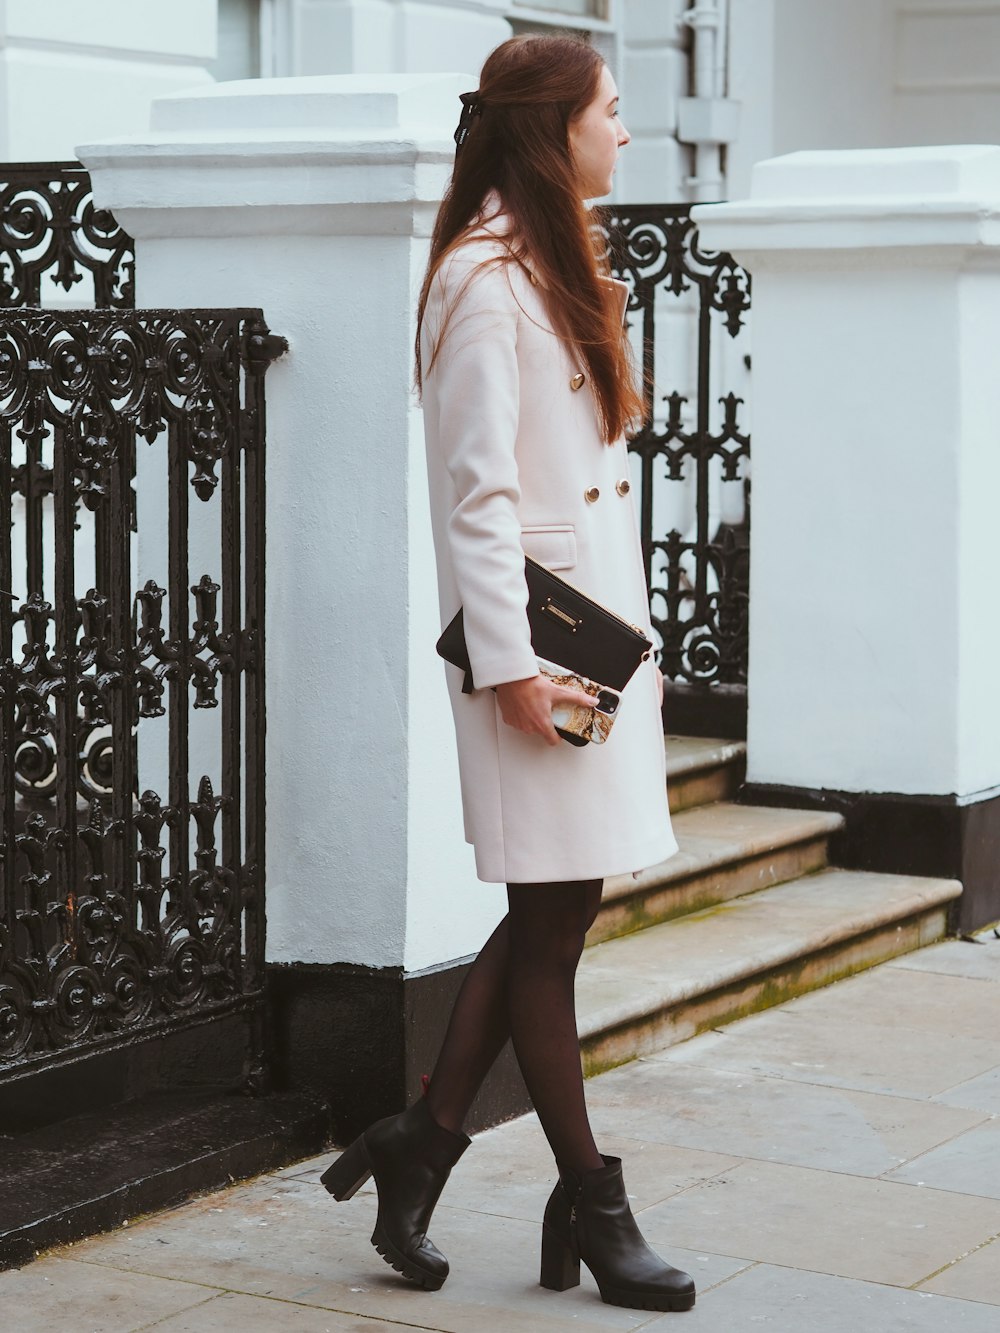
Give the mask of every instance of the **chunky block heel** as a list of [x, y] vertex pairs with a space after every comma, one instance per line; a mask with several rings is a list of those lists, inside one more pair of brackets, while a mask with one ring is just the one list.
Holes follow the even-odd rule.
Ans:
[[431, 1215], [451, 1170], [470, 1143], [469, 1137], [445, 1130], [433, 1118], [423, 1098], [406, 1111], [376, 1122], [346, 1149], [321, 1176], [320, 1182], [339, 1201], [350, 1199], [373, 1176], [378, 1196], [378, 1211], [372, 1244], [385, 1261], [405, 1277], [430, 1292], [439, 1289], [449, 1274], [448, 1261], [426, 1236]]
[[540, 1285], [544, 1288], [555, 1291], [564, 1291], [580, 1285], [580, 1259], [578, 1249], [571, 1239], [568, 1243], [548, 1226], [543, 1226], [542, 1236]]
[[543, 1222], [541, 1286], [560, 1291], [578, 1285], [580, 1263], [585, 1263], [596, 1281], [602, 1300], [609, 1305], [652, 1311], [687, 1311], [696, 1304], [695, 1283], [689, 1275], [663, 1261], [646, 1243], [632, 1214], [625, 1191], [620, 1159], [602, 1155], [604, 1166], [581, 1173], [564, 1171], [546, 1206]]
[[367, 1181], [373, 1174], [363, 1136], [349, 1146], [335, 1161], [320, 1178], [320, 1182], [337, 1201], [348, 1201]]

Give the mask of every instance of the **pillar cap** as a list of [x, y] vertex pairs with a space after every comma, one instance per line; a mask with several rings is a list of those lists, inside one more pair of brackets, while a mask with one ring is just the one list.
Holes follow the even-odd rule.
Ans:
[[97, 205], [110, 209], [133, 237], [302, 234], [424, 232], [431, 224], [454, 163], [453, 131], [461, 111], [458, 94], [476, 84], [469, 74], [342, 74], [338, 75], [243, 81], [187, 89], [157, 98], [152, 105], [150, 131], [77, 148], [78, 156], [91, 174]]
[[1000, 147], [991, 145], [960, 145], [859, 150], [801, 151], [756, 163], [752, 173], [751, 199], [756, 202], [800, 202], [819, 199], [841, 202], [956, 200], [991, 198], [1000, 202]]
[[694, 208], [704, 246], [734, 251], [750, 266], [749, 256], [791, 251], [866, 251], [1000, 247], [1000, 147], [988, 144], [859, 150], [803, 151], [760, 162], [754, 167], [749, 199]]
[[329, 136], [379, 134], [386, 131], [411, 131], [419, 125], [439, 134], [457, 120], [460, 109], [456, 88], [468, 89], [472, 75], [412, 74], [356, 74], [244, 80], [187, 89], [156, 98], [151, 107], [151, 129], [154, 134], [211, 136], [220, 131], [251, 135], [257, 132], [295, 132], [306, 127]]

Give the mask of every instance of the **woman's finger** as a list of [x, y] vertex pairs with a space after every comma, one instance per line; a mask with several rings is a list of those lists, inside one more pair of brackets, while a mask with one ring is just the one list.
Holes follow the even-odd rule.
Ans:
[[590, 695], [583, 691], [563, 686], [553, 686], [553, 703], [566, 703], [589, 708], [595, 707], [597, 701], [595, 697]]

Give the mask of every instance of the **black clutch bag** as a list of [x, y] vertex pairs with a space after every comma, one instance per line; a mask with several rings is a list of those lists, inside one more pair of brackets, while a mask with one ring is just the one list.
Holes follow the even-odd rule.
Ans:
[[[642, 661], [647, 660], [653, 648], [652, 642], [637, 628], [531, 558], [525, 557], [525, 574], [528, 593], [527, 610], [532, 646], [537, 656], [618, 692], [622, 691]], [[474, 689], [464, 630], [463, 613], [461, 609], [441, 634], [436, 646], [438, 655], [465, 672], [463, 692], [468, 693]]]

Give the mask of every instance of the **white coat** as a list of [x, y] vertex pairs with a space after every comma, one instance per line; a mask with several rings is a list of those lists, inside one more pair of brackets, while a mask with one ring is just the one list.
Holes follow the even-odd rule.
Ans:
[[[609, 446], [601, 440], [593, 395], [578, 356], [551, 328], [540, 287], [528, 269], [511, 260], [476, 271], [481, 261], [508, 255], [500, 237], [509, 225], [501, 216], [476, 233], [444, 262], [430, 289], [422, 332], [423, 406], [442, 627], [462, 608], [475, 691], [463, 696], [461, 671], [446, 665], [457, 736], [466, 837], [475, 847], [477, 874], [483, 881], [525, 883], [598, 879], [654, 865], [677, 851], [667, 806], [662, 729], [653, 659], [641, 665], [625, 690], [613, 729], [605, 745], [549, 747], [543, 739], [504, 725], [492, 686], [538, 673], [526, 619], [525, 552], [641, 628], [649, 630], [649, 607], [625, 441]], [[427, 371], [447, 316], [449, 323], [432, 369]]]

